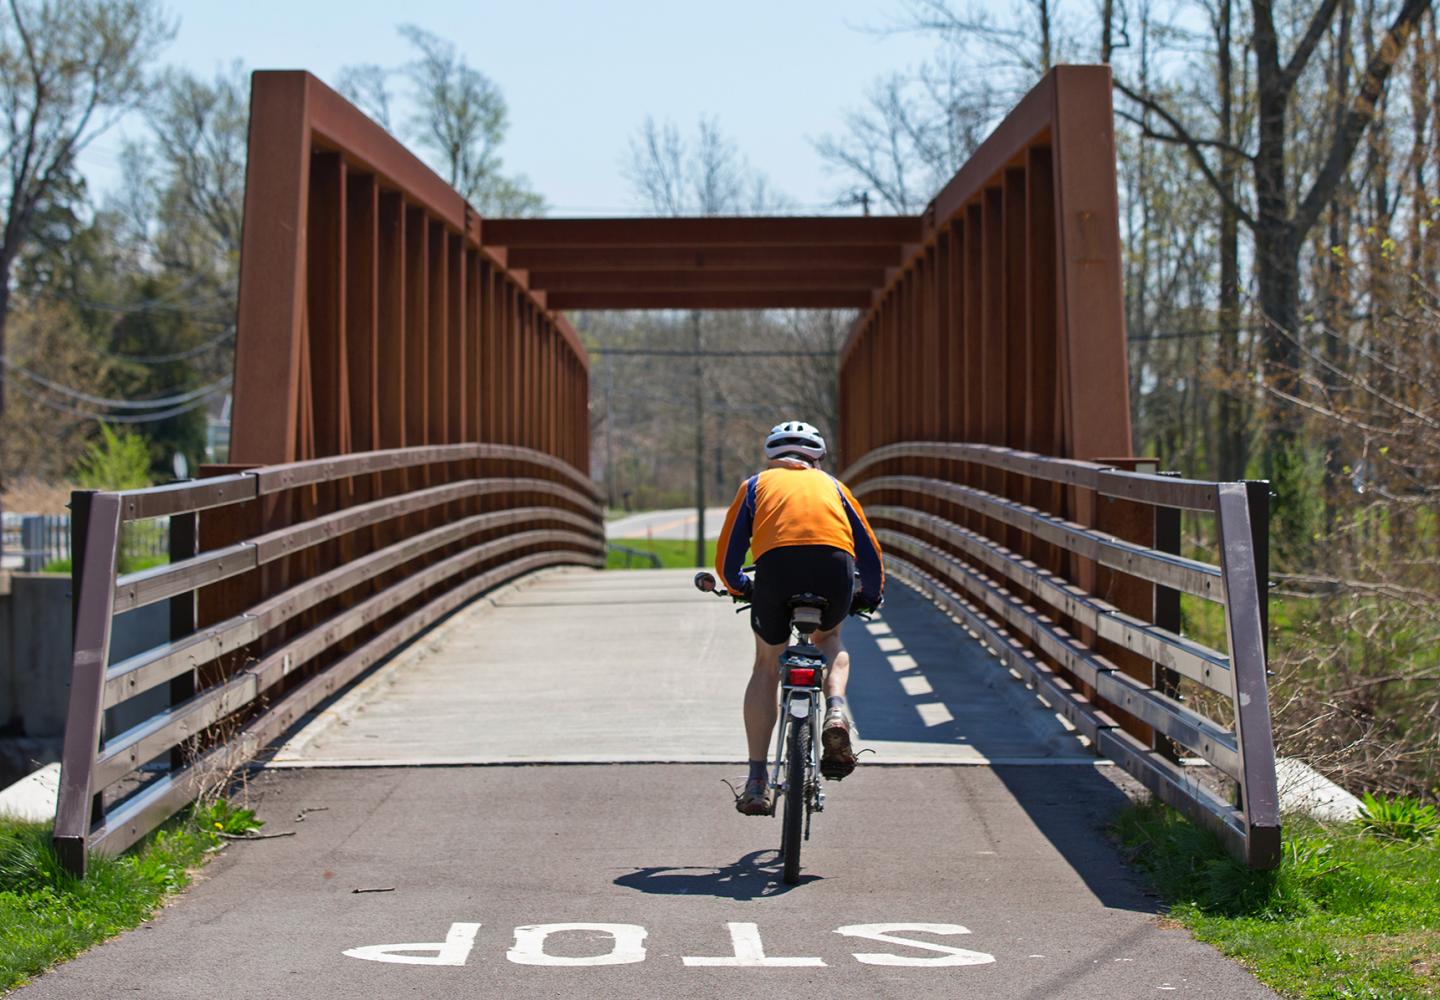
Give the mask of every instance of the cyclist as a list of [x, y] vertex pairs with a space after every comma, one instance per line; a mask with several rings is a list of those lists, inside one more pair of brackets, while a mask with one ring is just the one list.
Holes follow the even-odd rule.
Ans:
[[[780, 658], [790, 636], [790, 597], [807, 592], [826, 598], [827, 606], [812, 640], [830, 663], [826, 683], [826, 717], [822, 729], [822, 775], [837, 780], [849, 775], [855, 768], [854, 723], [844, 700], [850, 659], [840, 638], [840, 628], [848, 612], [878, 609], [883, 599], [884, 571], [880, 547], [861, 507], [845, 485], [818, 467], [827, 449], [817, 428], [797, 420], [776, 425], [765, 440], [766, 469], [742, 482], [726, 516], [717, 549], [717, 570], [728, 591], [751, 602], [751, 625], [756, 637], [756, 657], [743, 704], [749, 763], [748, 779], [735, 807], [745, 815], [765, 815], [770, 809], [766, 764], [767, 745], [776, 722]], [[752, 551], [757, 572], [754, 582], [743, 572], [746, 550]], [[861, 579], [858, 591], [854, 588], [856, 568]]]

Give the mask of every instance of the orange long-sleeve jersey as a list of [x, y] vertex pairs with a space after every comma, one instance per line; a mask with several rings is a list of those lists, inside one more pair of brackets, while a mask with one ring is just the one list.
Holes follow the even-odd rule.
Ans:
[[883, 594], [884, 577], [882, 552], [860, 505], [845, 485], [820, 469], [783, 466], [766, 470], [742, 482], [728, 511], [717, 547], [717, 572], [732, 593], [747, 593], [751, 582], [742, 571], [747, 548], [757, 560], [771, 549], [800, 545], [827, 545], [847, 551], [855, 558], [863, 594], [876, 601]]

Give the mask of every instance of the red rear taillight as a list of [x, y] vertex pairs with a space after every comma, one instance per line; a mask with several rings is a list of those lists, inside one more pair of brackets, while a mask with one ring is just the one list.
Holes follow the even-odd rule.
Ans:
[[788, 669], [788, 684], [794, 686], [810, 686], [814, 684], [815, 674], [816, 672], [814, 668], [805, 668], [793, 667]]

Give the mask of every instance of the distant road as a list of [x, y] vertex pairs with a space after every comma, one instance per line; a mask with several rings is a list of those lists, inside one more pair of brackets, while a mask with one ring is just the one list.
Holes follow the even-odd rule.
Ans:
[[[652, 511], [628, 515], [606, 524], [606, 539], [643, 538], [681, 540], [694, 538], [697, 518], [695, 508]], [[726, 511], [725, 507], [711, 507], [706, 509], [705, 538], [718, 538], [722, 527]]]

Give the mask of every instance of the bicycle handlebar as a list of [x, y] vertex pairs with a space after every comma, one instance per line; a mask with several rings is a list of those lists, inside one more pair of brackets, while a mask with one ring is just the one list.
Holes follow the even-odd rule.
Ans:
[[[712, 593], [719, 597], [731, 597], [736, 603], [749, 604], [748, 599], [730, 592], [718, 582], [713, 574], [708, 571], [699, 571], [694, 575], [693, 582], [696, 589], [704, 593]], [[857, 610], [853, 606], [846, 614], [868, 620], [875, 609]], [[755, 567], [746, 567], [748, 571]]]
[[712, 573], [705, 571], [700, 571], [695, 574], [693, 581], [697, 590], [706, 593], [712, 593], [719, 597], [731, 597], [739, 601], [744, 599], [732, 593], [720, 584]]

